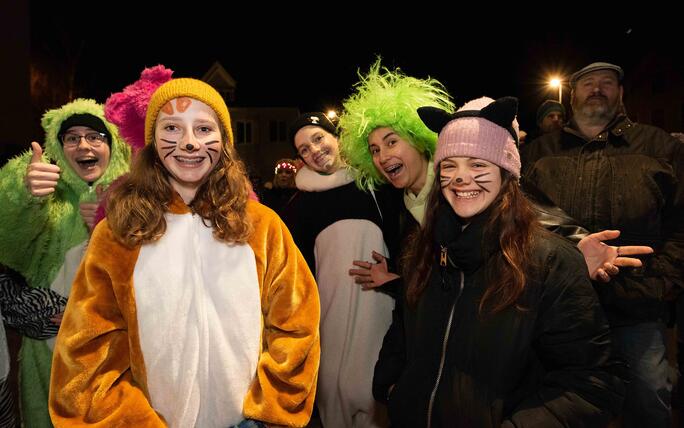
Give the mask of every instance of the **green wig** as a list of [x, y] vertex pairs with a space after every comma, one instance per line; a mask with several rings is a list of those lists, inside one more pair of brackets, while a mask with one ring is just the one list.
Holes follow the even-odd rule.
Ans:
[[393, 71], [379, 65], [382, 59], [378, 58], [365, 77], [359, 72], [360, 81], [354, 86], [355, 91], [343, 104], [343, 112], [339, 119], [340, 136], [339, 141], [342, 154], [349, 165], [353, 167], [357, 186], [361, 189], [375, 188], [386, 181], [382, 175], [374, 166], [368, 144], [368, 135], [379, 127], [389, 127], [430, 160], [434, 152], [438, 135], [426, 127], [417, 114], [417, 108], [424, 106], [432, 106], [451, 112], [455, 110], [452, 100], [441, 83], [429, 77], [424, 80], [406, 76], [398, 68]]

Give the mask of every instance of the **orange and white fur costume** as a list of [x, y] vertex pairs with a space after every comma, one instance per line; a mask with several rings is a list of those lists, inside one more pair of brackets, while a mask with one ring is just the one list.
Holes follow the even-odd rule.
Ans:
[[[248, 418], [279, 425], [306, 426], [313, 406], [320, 355], [319, 325], [320, 307], [315, 281], [286, 227], [272, 210], [250, 200], [245, 211], [253, 228], [245, 244], [229, 244], [215, 238], [213, 228], [175, 193], [164, 212], [166, 228], [160, 239], [130, 247], [119, 242], [106, 219], [96, 227], [75, 279], [54, 350], [49, 405], [54, 426], [149, 427], [228, 427]], [[178, 79], [165, 85], [203, 86], [192, 79]]]
[[[304, 426], [308, 422], [313, 404], [319, 359], [319, 302], [313, 277], [285, 226], [271, 210], [253, 201], [248, 201], [248, 214], [254, 218], [254, 229], [248, 245], [223, 246], [222, 254], [211, 253], [220, 247], [198, 246], [213, 237], [178, 196], [169, 208], [167, 232], [158, 242], [131, 249], [117, 243], [105, 220], [97, 227], [75, 281], [59, 334], [52, 367], [50, 410], [54, 425], [135, 426], [166, 426], [167, 418], [176, 417], [190, 406], [194, 395], [205, 391], [220, 394], [214, 402], [226, 402], [225, 397], [238, 383], [244, 390], [244, 399], [213, 411], [237, 411], [245, 417], [292, 426]], [[157, 372], [167, 370], [186, 376], [183, 391], [158, 383], [151, 376], [152, 365]], [[231, 370], [213, 370], [212, 364], [227, 363], [212, 357], [221, 355], [220, 348], [233, 348]], [[230, 323], [218, 324], [205, 315], [225, 311], [236, 315]], [[178, 426], [211, 426], [182, 417]], [[168, 367], [181, 361], [185, 367]], [[243, 266], [236, 274], [234, 266]]]

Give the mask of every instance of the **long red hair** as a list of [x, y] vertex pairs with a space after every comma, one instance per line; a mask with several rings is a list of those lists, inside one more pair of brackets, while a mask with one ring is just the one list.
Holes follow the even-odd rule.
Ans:
[[[169, 174], [159, 158], [154, 144], [148, 144], [137, 155], [127, 178], [122, 184], [112, 191], [107, 207], [107, 220], [115, 236], [125, 245], [132, 246], [157, 240], [163, 235], [166, 229], [165, 213], [174, 196], [174, 191], [168, 179]], [[190, 206], [193, 211], [211, 224], [216, 238], [229, 243], [243, 243], [247, 241], [253, 227], [245, 211], [249, 193], [249, 186], [244, 167], [233, 147], [225, 143], [225, 133], [223, 133], [222, 152], [218, 163], [207, 179], [199, 188]]]
[[[525, 310], [518, 302], [525, 289], [527, 274], [532, 267], [531, 254], [535, 233], [543, 230], [537, 220], [537, 215], [530, 203], [523, 194], [516, 179], [505, 170], [501, 170], [502, 178], [502, 185], [498, 196], [492, 203], [491, 215], [485, 226], [483, 248], [488, 249], [482, 253], [494, 255], [485, 260], [485, 273], [486, 289], [479, 305], [480, 314], [495, 314], [513, 305], [520, 310]], [[406, 252], [402, 259], [402, 273], [407, 285], [407, 299], [410, 305], [415, 307], [422, 293], [427, 286], [433, 265], [436, 258], [435, 231], [436, 215], [439, 205], [448, 203], [442, 194], [439, 180], [435, 179], [431, 190], [426, 209], [425, 227], [415, 231], [413, 238], [406, 241], [415, 243]]]

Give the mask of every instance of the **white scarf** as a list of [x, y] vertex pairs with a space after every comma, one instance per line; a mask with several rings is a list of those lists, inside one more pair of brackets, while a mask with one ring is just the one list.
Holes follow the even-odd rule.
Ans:
[[422, 226], [424, 221], [427, 199], [435, 178], [434, 175], [433, 162], [432, 160], [428, 163], [425, 183], [418, 195], [414, 195], [407, 187], [404, 192], [404, 204], [408, 210], [418, 223]]

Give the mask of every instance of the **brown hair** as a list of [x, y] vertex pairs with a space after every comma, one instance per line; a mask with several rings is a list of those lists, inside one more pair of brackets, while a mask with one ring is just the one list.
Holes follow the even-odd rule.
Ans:
[[[113, 190], [107, 205], [107, 220], [116, 238], [126, 245], [133, 246], [157, 240], [164, 234], [166, 227], [164, 215], [174, 196], [174, 190], [168, 179], [169, 173], [164, 166], [158, 156], [155, 144], [148, 144], [139, 152], [134, 161], [130, 173], [122, 184]], [[190, 206], [193, 212], [199, 215], [213, 226], [215, 239], [231, 243], [246, 243], [253, 227], [246, 214], [246, 207], [249, 193], [248, 182], [243, 165], [233, 147], [226, 143], [225, 131], [222, 130], [222, 151], [218, 163], [198, 190]]]
[[[479, 305], [480, 314], [493, 314], [513, 305], [519, 310], [525, 309], [517, 303], [526, 286], [526, 275], [531, 267], [531, 253], [535, 232], [543, 230], [537, 221], [537, 214], [520, 189], [517, 180], [508, 172], [501, 169], [502, 185], [498, 196], [492, 203], [491, 213], [483, 235], [483, 254], [494, 254], [485, 260], [485, 272], [486, 290]], [[407, 299], [410, 305], [415, 307], [420, 296], [427, 286], [437, 252], [434, 240], [437, 206], [448, 203], [442, 194], [439, 179], [435, 179], [431, 190], [426, 210], [425, 227], [415, 231], [413, 237], [405, 242], [414, 242], [402, 259], [402, 272], [407, 284]]]

